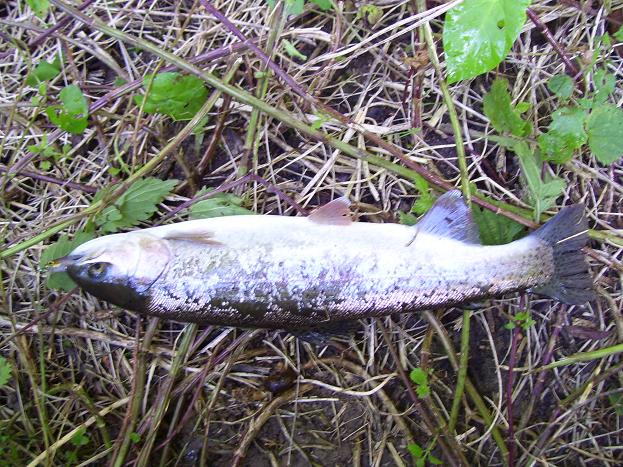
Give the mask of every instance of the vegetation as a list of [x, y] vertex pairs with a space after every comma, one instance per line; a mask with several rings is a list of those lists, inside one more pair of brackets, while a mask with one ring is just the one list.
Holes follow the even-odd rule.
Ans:
[[[476, 0], [342, 3], [334, 0], [143, 2], [11, 0], [0, 5], [0, 387], [0, 465], [250, 465], [261, 462], [273, 465], [531, 465], [538, 462], [560, 465], [621, 464], [623, 308], [621, 289], [623, 136], [622, 83], [623, 2]], [[469, 201], [484, 245], [504, 244], [521, 237], [569, 203], [585, 203], [592, 243], [587, 247], [599, 299], [585, 306], [568, 306], [527, 293], [448, 309], [366, 321], [357, 332], [315, 347], [284, 332], [190, 325], [135, 316], [81, 293], [65, 274], [46, 274], [45, 265], [95, 236], [181, 220], [241, 214], [301, 215], [337, 196], [348, 195], [359, 221], [415, 224], [442, 192], [457, 186]]]

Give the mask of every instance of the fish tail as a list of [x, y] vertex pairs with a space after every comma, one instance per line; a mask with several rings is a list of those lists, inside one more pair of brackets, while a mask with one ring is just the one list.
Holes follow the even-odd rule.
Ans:
[[554, 273], [550, 281], [543, 285], [532, 289], [533, 292], [551, 297], [568, 304], [582, 304], [594, 299], [593, 281], [589, 271], [589, 268], [581, 249], [585, 246], [588, 240], [588, 226], [583, 204], [576, 204], [563, 209], [555, 216], [530, 235], [547, 243], [553, 249]]

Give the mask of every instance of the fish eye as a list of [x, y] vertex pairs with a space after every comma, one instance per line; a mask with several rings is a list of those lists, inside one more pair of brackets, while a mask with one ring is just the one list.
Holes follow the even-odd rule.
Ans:
[[89, 277], [93, 279], [97, 279], [103, 276], [107, 270], [108, 264], [103, 262], [96, 262], [88, 266], [87, 273]]

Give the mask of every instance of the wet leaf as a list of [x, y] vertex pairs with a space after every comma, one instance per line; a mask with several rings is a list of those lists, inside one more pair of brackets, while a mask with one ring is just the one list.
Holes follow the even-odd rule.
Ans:
[[[127, 191], [118, 198], [114, 204], [106, 207], [95, 219], [95, 223], [100, 227], [103, 232], [110, 233], [115, 232], [121, 229], [133, 226], [142, 221], [149, 219], [157, 209], [157, 205], [162, 202], [165, 198], [177, 184], [178, 180], [168, 180], [164, 181], [156, 178], [146, 178], [137, 181], [129, 187]], [[94, 201], [102, 197], [95, 196]]]
[[621, 143], [623, 140], [623, 110], [607, 103], [594, 109], [587, 119], [586, 125], [589, 147], [599, 162], [606, 165], [611, 164], [618, 160], [623, 154], [623, 146]]
[[549, 126], [548, 131], [538, 137], [539, 146], [545, 159], [555, 163], [561, 164], [567, 162], [572, 158], [574, 151], [582, 147], [587, 142], [587, 135], [584, 128], [584, 124], [586, 117], [586, 110], [576, 107], [564, 107], [552, 113], [552, 121]]
[[548, 89], [552, 92], [558, 97], [562, 99], [568, 99], [572, 95], [574, 87], [574, 83], [572, 78], [565, 74], [559, 74], [554, 76], [549, 80], [547, 85]]
[[219, 193], [209, 198], [198, 202], [190, 207], [190, 219], [198, 219], [238, 215], [252, 215], [256, 213], [242, 207], [243, 200], [235, 195], [227, 193]]
[[495, 68], [506, 56], [517, 38], [526, 19], [526, 10], [531, 0], [465, 0], [464, 2], [450, 9], [446, 15], [443, 33], [443, 46], [446, 56], [447, 73], [449, 83], [471, 78]]
[[149, 90], [146, 96], [134, 96], [134, 100], [137, 105], [143, 105], [144, 112], [151, 113], [159, 113], [172, 117], [175, 121], [191, 120], [207, 99], [208, 92], [202, 80], [192, 75], [182, 75], [176, 72], [165, 72], [145, 77], [143, 81], [144, 89]]
[[530, 134], [532, 130], [531, 123], [521, 118], [520, 113], [512, 105], [511, 97], [508, 91], [508, 80], [501, 78], [497, 78], [493, 83], [489, 92], [484, 96], [483, 103], [483, 109], [485, 114], [489, 119], [494, 128], [500, 133], [509, 132], [516, 136], [526, 136]]
[[88, 103], [86, 98], [78, 86], [74, 85], [69, 85], [62, 89], [59, 95], [61, 105], [50, 106], [46, 108], [46, 114], [51, 122], [62, 129], [73, 134], [82, 134], [87, 127], [88, 115]]

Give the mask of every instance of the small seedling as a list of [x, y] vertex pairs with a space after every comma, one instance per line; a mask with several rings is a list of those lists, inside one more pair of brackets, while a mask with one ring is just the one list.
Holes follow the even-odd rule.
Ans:
[[410, 378], [412, 382], [416, 385], [416, 392], [419, 398], [424, 398], [430, 395], [429, 376], [432, 371], [430, 370], [427, 371], [420, 368], [414, 368], [410, 373]]
[[87, 126], [88, 114], [88, 103], [86, 98], [78, 86], [74, 85], [70, 85], [62, 89], [59, 95], [61, 105], [49, 106], [46, 109], [46, 114], [51, 122], [62, 129], [73, 134], [79, 134], [83, 133]]
[[10, 381], [12, 373], [12, 368], [10, 363], [2, 356], [0, 356], [0, 389], [4, 386]]
[[434, 201], [434, 198], [430, 192], [430, 186], [426, 179], [419, 175], [416, 175], [414, 179], [414, 185], [419, 194], [418, 200], [417, 198], [408, 213], [399, 212], [399, 219], [401, 224], [410, 225], [415, 225], [417, 222], [417, 217], [427, 212], [431, 208]]
[[424, 467], [428, 461], [431, 465], [442, 465], [442, 461], [433, 455], [430, 452], [437, 442], [434, 441], [424, 450], [419, 444], [415, 443], [411, 443], [407, 445], [408, 450], [415, 460], [416, 467]]
[[532, 319], [530, 311], [523, 311], [518, 313], [507, 323], [506, 323], [504, 327], [509, 330], [513, 330], [517, 327], [521, 327], [524, 331], [528, 331], [530, 327], [531, 327], [537, 322]]

